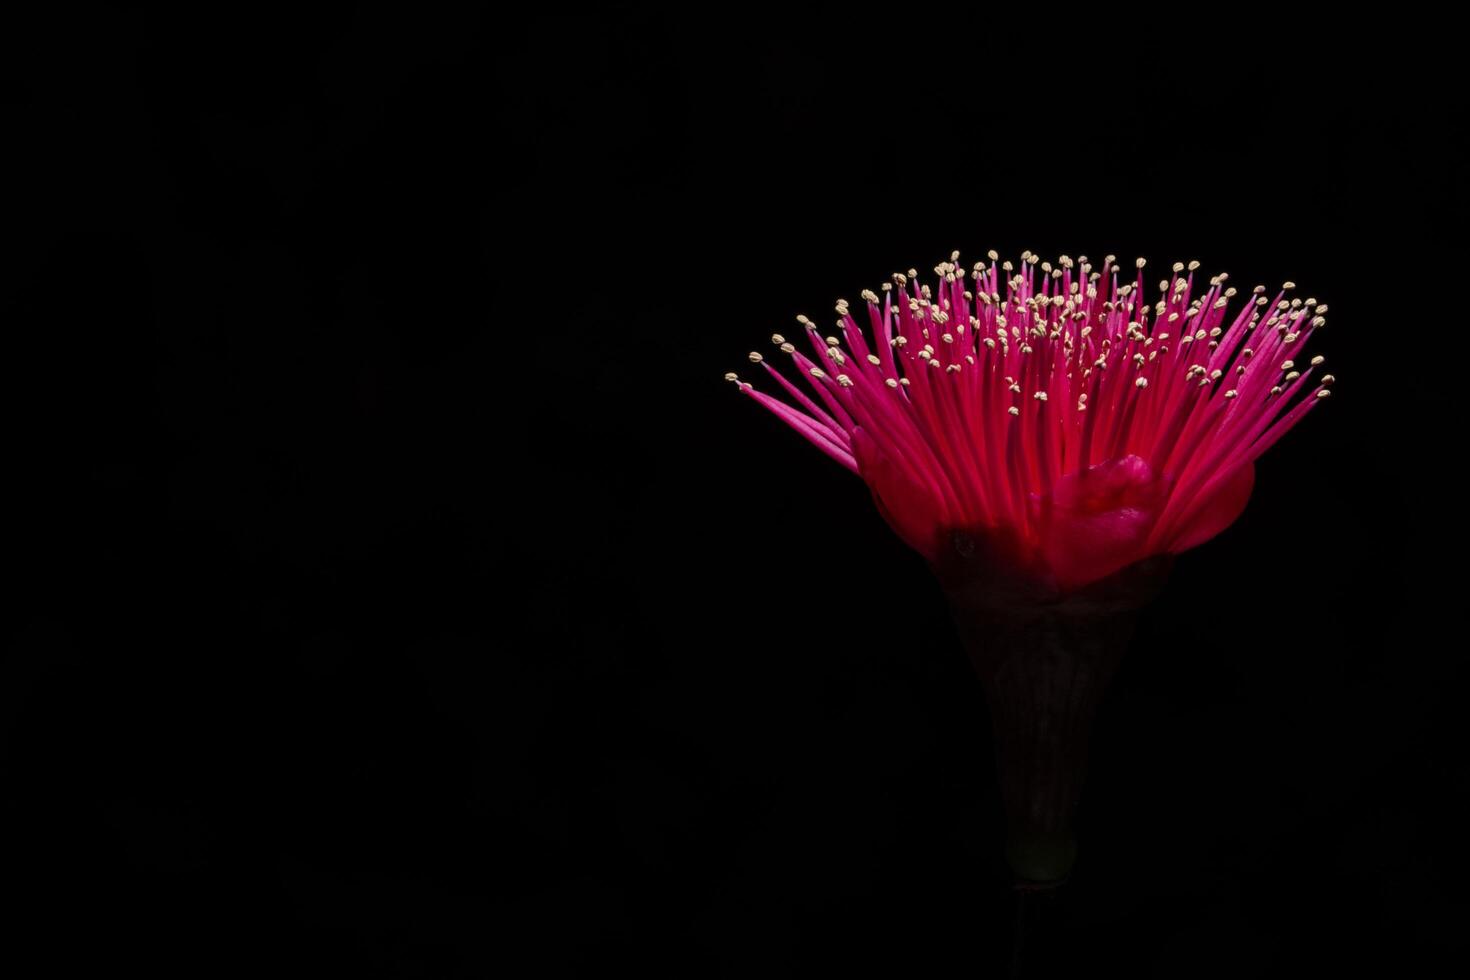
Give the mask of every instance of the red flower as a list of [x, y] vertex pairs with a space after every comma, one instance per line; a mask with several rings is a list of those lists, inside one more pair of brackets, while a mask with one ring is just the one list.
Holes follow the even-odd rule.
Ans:
[[1215, 536], [1239, 516], [1252, 490], [1255, 460], [1329, 393], [1332, 376], [1308, 383], [1323, 358], [1300, 354], [1328, 308], [1314, 300], [1286, 299], [1291, 282], [1269, 300], [1259, 285], [1237, 313], [1229, 310], [1235, 293], [1221, 273], [1197, 296], [1194, 264], [1176, 264], [1154, 304], [1145, 302], [1142, 258], [1132, 281], [1124, 280], [1110, 255], [1096, 271], [1086, 258], [1061, 258], [1055, 268], [1024, 252], [1019, 273], [993, 253], [968, 276], [953, 257], [935, 268], [936, 284], [921, 286], [913, 269], [883, 285], [883, 296], [864, 290], [871, 339], [840, 300], [836, 335], [823, 338], [812, 321], [798, 316], [817, 357], [811, 361], [779, 334], [771, 339], [794, 361], [810, 395], [752, 352], [788, 400], [778, 399], [729, 374], [740, 390], [769, 408], [821, 450], [865, 479], [883, 516], [900, 536], [935, 565], [982, 544], [1050, 594], [1069, 594], [1150, 556], [1179, 553]]

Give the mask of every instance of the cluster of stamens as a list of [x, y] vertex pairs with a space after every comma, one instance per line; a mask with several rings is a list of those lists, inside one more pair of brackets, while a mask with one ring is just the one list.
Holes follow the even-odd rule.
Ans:
[[814, 353], [811, 359], [779, 333], [770, 338], [806, 385], [801, 388], [757, 351], [749, 354], [790, 401], [776, 398], [730, 372], [725, 376], [831, 457], [859, 474], [871, 459], [883, 458], [927, 494], [936, 521], [954, 526], [1025, 527], [1035, 520], [1032, 500], [1046, 500], [1061, 480], [1111, 461], [1136, 456], [1168, 481], [1168, 501], [1152, 531], [1154, 543], [1162, 546], [1212, 490], [1279, 440], [1315, 403], [1329, 396], [1332, 374], [1311, 381], [1324, 359], [1300, 353], [1313, 333], [1325, 324], [1326, 304], [1290, 297], [1296, 285], [1288, 281], [1273, 295], [1256, 285], [1233, 316], [1229, 310], [1238, 293], [1224, 273], [1198, 283], [1198, 262], [1178, 263], [1157, 284], [1157, 299], [1146, 300], [1143, 258], [1127, 273], [1109, 255], [1096, 267], [1085, 257], [1047, 262], [1027, 251], [1016, 266], [993, 253], [967, 271], [956, 253], [935, 267], [933, 284], [922, 283], [913, 268], [860, 295], [869, 328], [865, 333], [847, 300], [836, 302], [835, 333], [825, 336], [805, 315], [796, 319]]

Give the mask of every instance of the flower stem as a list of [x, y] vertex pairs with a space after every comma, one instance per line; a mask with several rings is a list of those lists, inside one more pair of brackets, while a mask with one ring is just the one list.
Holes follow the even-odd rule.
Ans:
[[1016, 905], [1017, 909], [1010, 970], [1010, 980], [1020, 980], [1023, 976], [1023, 956], [1025, 945], [1027, 907], [1029, 890], [1019, 889], [1016, 892]]

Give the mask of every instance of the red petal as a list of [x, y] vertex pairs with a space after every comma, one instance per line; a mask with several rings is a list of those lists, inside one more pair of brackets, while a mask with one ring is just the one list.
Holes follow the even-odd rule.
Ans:
[[898, 470], [878, 448], [872, 439], [859, 427], [852, 431], [852, 445], [859, 472], [869, 487], [880, 513], [902, 540], [932, 563], [940, 554], [941, 530], [938, 523], [939, 507], [930, 494]]
[[1245, 463], [1213, 492], [1208, 500], [1194, 506], [1168, 548], [1168, 552], [1176, 554], [1202, 544], [1222, 531], [1237, 519], [1246, 505], [1254, 485], [1254, 463]]
[[1105, 577], [1145, 557], [1143, 547], [1164, 503], [1163, 489], [1150, 467], [1139, 457], [1133, 456], [1094, 466], [1084, 476], [1072, 475], [1060, 481], [1054, 494], [1046, 533], [1045, 554], [1060, 587], [1069, 591]]

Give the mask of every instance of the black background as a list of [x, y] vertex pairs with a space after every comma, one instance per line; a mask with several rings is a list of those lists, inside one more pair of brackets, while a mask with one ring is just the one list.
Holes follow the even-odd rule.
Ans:
[[1046, 912], [1045, 943], [1028, 970], [1192, 977], [1367, 968], [1383, 976], [1466, 951], [1467, 765], [1459, 649], [1461, 352], [1466, 164], [1457, 68], [1429, 36], [1365, 21], [1125, 19], [1042, 8], [959, 18], [953, 11], [478, 13], [356, 7], [279, 15], [253, 6], [203, 19], [113, 9], [9, 26], [0, 42], [6, 163], [2, 312], [10, 586], [3, 667], [5, 882], [25, 910], [8, 921], [7, 959], [42, 954], [48, 974], [96, 961], [172, 975], [514, 976], [1002, 976], [1013, 926], [984, 704], [925, 568], [883, 526], [862, 486], [720, 380], [769, 336], [900, 269], [991, 249], [1200, 261], [1243, 286], [1293, 279], [1333, 309], [1316, 345], [1340, 380], [1336, 394], [1262, 461], [1248, 512], [1220, 538], [1183, 558], [1147, 619], [1097, 723], [1077, 875]]

